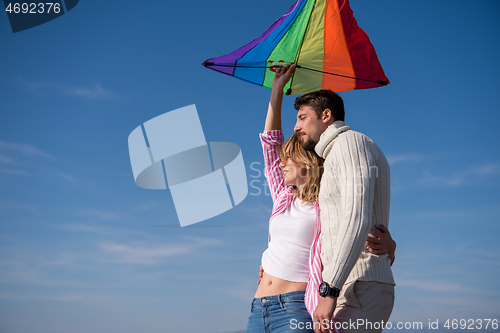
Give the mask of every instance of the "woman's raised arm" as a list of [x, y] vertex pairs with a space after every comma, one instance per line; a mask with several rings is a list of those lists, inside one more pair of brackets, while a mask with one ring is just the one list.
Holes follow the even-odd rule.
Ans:
[[285, 86], [290, 79], [295, 70], [295, 64], [290, 66], [282, 67], [277, 67], [276, 70], [272, 85], [272, 91], [267, 114], [265, 124], [265, 131], [277, 130], [281, 130], [281, 108], [283, 97], [283, 91]]

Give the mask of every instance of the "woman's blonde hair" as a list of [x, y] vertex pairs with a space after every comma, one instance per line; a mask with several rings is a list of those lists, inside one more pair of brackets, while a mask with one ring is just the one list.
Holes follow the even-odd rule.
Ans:
[[[303, 147], [298, 133], [294, 133], [287, 141], [285, 141], [281, 149], [279, 158], [282, 164], [286, 164], [287, 156], [296, 163], [301, 162], [309, 167], [309, 172], [305, 183], [300, 194], [296, 186], [293, 187], [294, 194], [300, 199], [305, 202], [310, 203], [317, 200], [319, 192], [321, 178], [323, 171], [323, 159], [318, 156], [314, 151], [306, 151]], [[299, 176], [301, 173], [299, 170]]]

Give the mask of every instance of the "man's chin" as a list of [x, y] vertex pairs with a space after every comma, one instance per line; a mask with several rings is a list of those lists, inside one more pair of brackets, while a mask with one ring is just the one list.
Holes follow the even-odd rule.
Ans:
[[315, 145], [316, 147], [317, 142], [314, 141], [310, 139], [307, 140], [307, 141], [303, 143], [302, 147], [307, 151], [314, 151]]

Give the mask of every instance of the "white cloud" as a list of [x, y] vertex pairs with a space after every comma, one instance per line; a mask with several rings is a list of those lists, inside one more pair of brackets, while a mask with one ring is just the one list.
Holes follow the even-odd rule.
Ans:
[[[18, 251], [15, 256], [12, 256], [8, 259], [0, 260], [0, 267], [2, 267], [2, 273], [0, 276], [0, 284], [15, 285], [46, 286], [55, 286], [59, 287], [66, 286], [74, 286], [78, 284], [74, 281], [70, 281], [58, 275], [52, 275], [47, 268], [50, 268], [50, 263], [46, 261], [49, 265], [42, 266], [35, 258], [44, 258], [32, 252], [32, 257], [29, 258], [19, 253], [21, 251]], [[10, 252], [17, 251], [14, 249], [10, 249]], [[59, 265], [62, 266], [67, 266], [67, 264]]]
[[64, 230], [75, 232], [84, 232], [98, 235], [107, 236], [125, 236], [142, 237], [146, 237], [150, 236], [150, 234], [132, 229], [118, 228], [100, 225], [93, 225], [83, 224], [72, 223], [68, 224], [61, 224], [59, 227]]
[[76, 263], [77, 262], [77, 258], [75, 254], [69, 253], [61, 253], [57, 259], [46, 260], [42, 260], [38, 262], [39, 267], [40, 266], [53, 266], [51, 267], [58, 266], [65, 266]]
[[[38, 156], [54, 160], [56, 158], [52, 154], [48, 153], [37, 148], [30, 144], [22, 143], [18, 143], [8, 142], [0, 139], [0, 151], [4, 150], [8, 150], [20, 153], [24, 155], [31, 156]], [[11, 158], [4, 156], [2, 157], [13, 161]]]
[[[401, 173], [401, 167], [397, 172], [392, 175], [392, 190], [423, 188], [452, 188], [461, 186], [480, 185], [478, 186], [490, 185], [494, 182], [498, 183], [500, 172], [500, 162], [492, 162], [488, 163], [478, 164], [467, 167], [458, 168], [442, 167], [436, 164], [430, 165], [425, 165], [424, 168], [418, 169], [410, 167], [403, 171], [406, 173]], [[392, 163], [398, 163], [405, 158], [396, 158]]]
[[0, 164], [4, 164], [13, 165], [17, 164], [17, 162], [15, 160], [11, 158], [6, 156], [0, 155]]
[[40, 176], [42, 176], [50, 178], [71, 186], [79, 188], [83, 188], [89, 190], [102, 190], [101, 185], [90, 180], [73, 176], [73, 175], [68, 174], [52, 168], [53, 169], [46, 169], [40, 170]]
[[437, 281], [433, 281], [421, 279], [417, 280], [413, 279], [401, 279], [397, 281], [398, 287], [411, 287], [427, 291], [438, 292], [462, 292], [467, 286], [460, 285], [455, 283], [450, 283]]
[[46, 168], [40, 163], [33, 163], [33, 161], [28, 159], [43, 158], [52, 161], [58, 161], [52, 154], [42, 150], [28, 143], [19, 143], [0, 140], [0, 152], [3, 153], [0, 157], [0, 165], [5, 164], [4, 168], [0, 169], [0, 173], [4, 174], [22, 176], [45, 177], [50, 177], [56, 179], [74, 183], [78, 185], [84, 184], [88, 185], [89, 182], [60, 171], [53, 168], [55, 167]]
[[80, 214], [84, 215], [89, 216], [97, 217], [102, 220], [108, 220], [106, 221], [119, 219], [121, 217], [121, 213], [113, 211], [102, 210], [94, 209], [83, 209], [85, 210], [80, 210]]
[[78, 294], [56, 295], [33, 295], [35, 294], [27, 295], [18, 294], [4, 293], [0, 293], [0, 299], [19, 300], [37, 300], [60, 301], [81, 301], [87, 299], [89, 299], [89, 295], [83, 294]]
[[424, 177], [420, 179], [420, 183], [431, 184], [433, 185], [454, 187], [486, 180], [491, 180], [491, 177], [494, 177], [500, 175], [500, 163], [488, 163], [486, 164], [476, 165], [457, 172], [452, 173], [446, 176], [438, 176], [429, 172], [429, 171], [424, 172]]
[[[39, 214], [41, 213], [39, 208], [31, 204], [21, 203], [16, 203], [8, 202], [2, 201], [4, 202], [0, 202], [0, 214], [6, 214], [7, 212], [14, 211], [29, 211], [35, 214]], [[2, 171], [1, 169], [0, 172]]]
[[237, 299], [243, 302], [249, 302], [253, 297], [258, 286], [257, 282], [258, 280], [258, 276], [253, 279], [238, 280], [238, 283], [230, 287], [222, 288], [218, 289], [220, 294], [226, 294], [233, 298]]
[[115, 233], [108, 228], [98, 227], [89, 225], [73, 224], [63, 224], [65, 225], [61, 225], [61, 229], [77, 232], [84, 231], [82, 232], [87, 232], [102, 235], [111, 235]]
[[490, 164], [486, 164], [475, 166], [466, 171], [468, 172], [467, 173], [474, 176], [485, 177], [493, 175], [499, 175], [500, 173], [500, 164], [498, 163], [488, 163]]
[[147, 202], [135, 205], [135, 208], [136, 210], [141, 212], [148, 211], [152, 210], [156, 208], [161, 207], [165, 204], [164, 203], [159, 201], [149, 201]]
[[55, 83], [48, 81], [36, 81], [30, 80], [20, 77], [19, 81], [25, 88], [38, 95], [44, 95], [47, 93], [56, 93], [79, 97], [92, 100], [103, 99], [114, 100], [119, 98], [107, 89], [102, 87], [102, 85], [98, 83], [90, 86], [73, 86]]
[[419, 154], [409, 153], [411, 154], [402, 154], [386, 155], [386, 157], [390, 165], [392, 166], [399, 163], [410, 162], [419, 162], [423, 160], [424, 160], [424, 156]]
[[17, 169], [0, 169], [0, 173], [3, 174], [7, 175], [24, 176], [34, 176], [34, 175], [23, 170]]
[[67, 93], [71, 95], [83, 97], [89, 99], [113, 99], [115, 98], [112, 93], [108, 90], [103, 88], [100, 84], [97, 84], [92, 87], [88, 88], [89, 87], [78, 87], [66, 88]]
[[158, 264], [163, 259], [197, 251], [204, 248], [221, 245], [223, 242], [217, 239], [198, 237], [183, 237], [182, 242], [175, 244], [141, 245], [133, 245], [111, 242], [105, 242], [100, 244], [100, 249], [113, 256], [113, 261], [120, 263], [145, 264], [150, 265]]
[[102, 250], [115, 255], [120, 263], [126, 263], [145, 264], [152, 265], [157, 263], [161, 259], [191, 252], [193, 251], [193, 247], [188, 244], [186, 245], [171, 245], [149, 246], [150, 247], [142, 246], [136, 246], [114, 243], [103, 243], [100, 247]]

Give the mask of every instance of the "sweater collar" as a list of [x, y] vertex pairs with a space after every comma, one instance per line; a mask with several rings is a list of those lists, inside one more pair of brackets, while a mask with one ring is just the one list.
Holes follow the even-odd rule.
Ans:
[[346, 126], [344, 121], [339, 120], [333, 123], [321, 134], [319, 142], [316, 144], [315, 149], [316, 153], [323, 158], [327, 157], [333, 145], [334, 139], [340, 134], [350, 129], [350, 127]]

